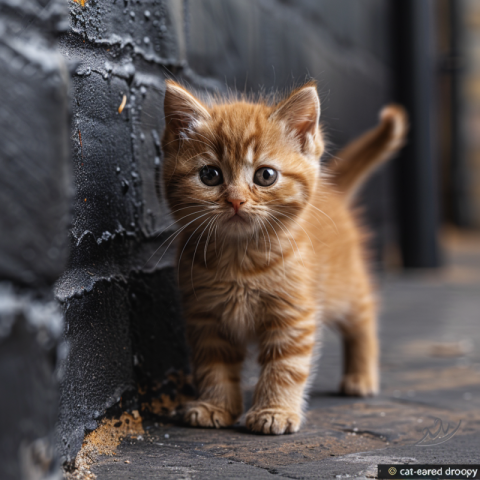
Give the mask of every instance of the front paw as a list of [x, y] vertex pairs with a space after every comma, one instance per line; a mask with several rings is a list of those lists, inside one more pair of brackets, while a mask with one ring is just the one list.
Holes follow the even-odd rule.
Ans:
[[299, 430], [301, 422], [301, 418], [299, 414], [280, 408], [273, 408], [253, 409], [253, 408], [246, 414], [246, 426], [250, 431], [266, 434], [276, 434], [293, 433]]
[[184, 417], [185, 422], [192, 426], [196, 427], [219, 428], [230, 426], [235, 422], [238, 417], [232, 414], [222, 407], [203, 401], [196, 401], [186, 405]]
[[378, 381], [374, 375], [362, 374], [345, 374], [340, 387], [341, 391], [346, 395], [351, 396], [358, 396], [363, 397], [372, 396], [377, 394], [379, 390]]

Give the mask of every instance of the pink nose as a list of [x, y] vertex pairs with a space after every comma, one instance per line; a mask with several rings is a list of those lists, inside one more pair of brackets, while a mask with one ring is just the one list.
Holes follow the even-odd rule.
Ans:
[[229, 199], [231, 198], [227, 199], [227, 202], [231, 203], [234, 209], [234, 210], [236, 214], [241, 207], [241, 206], [247, 202], [245, 200], [235, 199]]

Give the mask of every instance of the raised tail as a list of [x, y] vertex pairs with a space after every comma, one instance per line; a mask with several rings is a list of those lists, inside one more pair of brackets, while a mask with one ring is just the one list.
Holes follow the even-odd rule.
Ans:
[[402, 148], [405, 143], [408, 126], [408, 119], [406, 111], [402, 106], [392, 104], [383, 108], [380, 113], [380, 124], [354, 140], [329, 161], [328, 166], [329, 171], [332, 175], [331, 179], [339, 191], [343, 193], [347, 201], [351, 200], [365, 181], [376, 168], [389, 159]]

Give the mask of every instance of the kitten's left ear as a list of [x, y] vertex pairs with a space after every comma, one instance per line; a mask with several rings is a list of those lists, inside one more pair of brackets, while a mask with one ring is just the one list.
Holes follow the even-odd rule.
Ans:
[[299, 139], [302, 148], [304, 148], [309, 136], [315, 134], [318, 125], [320, 114], [320, 103], [315, 84], [310, 83], [291, 93], [289, 98], [280, 103], [270, 117], [271, 119], [285, 122], [288, 129], [294, 132]]

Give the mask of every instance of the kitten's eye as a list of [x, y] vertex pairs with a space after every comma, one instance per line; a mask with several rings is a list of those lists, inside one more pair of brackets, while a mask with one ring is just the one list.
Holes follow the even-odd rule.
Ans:
[[223, 178], [221, 170], [215, 167], [211, 166], [204, 166], [200, 171], [200, 178], [205, 185], [211, 186], [215, 186], [219, 185], [223, 182]]
[[277, 171], [271, 168], [267, 167], [262, 167], [255, 172], [254, 177], [254, 183], [261, 186], [271, 186], [276, 180], [278, 175]]

